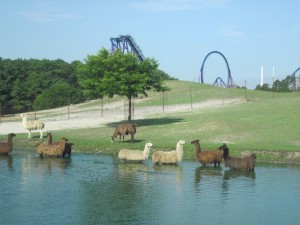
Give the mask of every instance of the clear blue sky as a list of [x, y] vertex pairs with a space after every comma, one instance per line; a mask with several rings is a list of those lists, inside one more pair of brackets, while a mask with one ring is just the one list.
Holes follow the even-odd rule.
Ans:
[[[140, 47], [146, 57], [153, 57], [159, 62], [160, 68], [172, 76], [181, 80], [198, 81], [201, 66], [206, 55], [212, 51], [219, 51], [224, 54], [228, 61], [234, 82], [242, 87], [247, 79], [247, 88], [253, 88], [260, 83], [261, 65], [264, 69], [264, 83], [272, 83], [273, 65], [275, 69], [275, 79], [282, 79], [300, 67], [300, 21], [299, 17], [300, 1], [296, 0], [190, 0], [113, 0], [109, 1], [95, 0], [1, 0], [0, 5], [0, 57], [14, 59], [18, 58], [29, 59], [62, 59], [68, 62], [75, 60], [83, 61], [88, 55], [96, 54], [102, 48], [111, 49], [110, 37], [117, 37], [121, 35], [131, 35]], [[227, 79], [227, 68], [225, 62], [219, 54], [211, 54], [206, 60], [204, 70], [204, 83], [212, 83], [219, 75], [226, 83]]]

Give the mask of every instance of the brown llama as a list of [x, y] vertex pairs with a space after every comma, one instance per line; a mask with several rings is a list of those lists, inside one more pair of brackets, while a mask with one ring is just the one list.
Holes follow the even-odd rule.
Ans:
[[9, 133], [8, 136], [8, 138], [6, 142], [0, 142], [0, 154], [4, 155], [8, 155], [11, 151], [12, 153], [13, 147], [13, 142], [12, 140], [14, 136], [15, 138], [16, 134], [12, 133]]
[[60, 142], [57, 143], [47, 144], [42, 143], [37, 145], [37, 153], [41, 156], [52, 156], [56, 157], [63, 156], [63, 153], [65, 150], [66, 143], [67, 139], [65, 138], [61, 138]]
[[[66, 142], [65, 144], [65, 148], [62, 154], [63, 157], [65, 157], [65, 155], [71, 156], [72, 148], [72, 147], [74, 144], [75, 143], [70, 143]], [[52, 133], [47, 133], [48, 138], [47, 143], [48, 145], [53, 144], [57, 144], [60, 142], [53, 142]], [[65, 140], [68, 141], [68, 139]]]
[[256, 154], [252, 154], [249, 156], [244, 158], [234, 157], [229, 156], [229, 150], [226, 144], [224, 144], [218, 148], [222, 150], [223, 150], [223, 154], [225, 165], [225, 167], [229, 167], [231, 170], [242, 171], [254, 171], [256, 160]]
[[191, 144], [194, 144], [195, 148], [194, 149], [194, 153], [195, 159], [199, 161], [202, 165], [204, 167], [208, 164], [214, 164], [214, 167], [219, 166], [223, 158], [223, 156], [220, 149], [214, 150], [202, 151], [201, 149], [199, 139], [192, 141]]
[[121, 135], [123, 138], [123, 143], [124, 141], [124, 135], [126, 135], [130, 134], [131, 136], [131, 142], [134, 142], [134, 136], [136, 132], [136, 124], [132, 124], [130, 123], [128, 124], [118, 124], [114, 131], [113, 135], [112, 136], [112, 141], [116, 141], [114, 140], [119, 134], [119, 142], [121, 142]]

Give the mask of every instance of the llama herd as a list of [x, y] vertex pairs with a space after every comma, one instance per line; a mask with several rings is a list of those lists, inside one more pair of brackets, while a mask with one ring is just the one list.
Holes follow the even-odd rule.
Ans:
[[[207, 150], [205, 151], [201, 150], [200, 143], [198, 139], [191, 142], [194, 146], [194, 153], [195, 159], [201, 163], [203, 167], [212, 164], [219, 167], [223, 159], [224, 161], [225, 167], [229, 167], [231, 170], [244, 171], [254, 171], [256, 159], [256, 154], [242, 158], [229, 156], [229, 150], [226, 144], [224, 144], [218, 148], [214, 150]], [[181, 140], [176, 143], [176, 150], [168, 151], [155, 151], [152, 156], [152, 162], [156, 164], [177, 164], [182, 160], [183, 156], [183, 146], [185, 143], [185, 141]], [[144, 161], [148, 159], [152, 145], [154, 145], [150, 142], [147, 142], [143, 151], [142, 150], [138, 150], [120, 149], [118, 156], [121, 161], [128, 162], [132, 162], [139, 163]], [[112, 136], [112, 142], [119, 134], [119, 143], [121, 140], [121, 136], [123, 136], [123, 142], [124, 140], [124, 135], [131, 134], [131, 142], [135, 141], [134, 140], [134, 135], [136, 132], [136, 124], [119, 124], [116, 128]]]
[[[254, 154], [242, 158], [229, 156], [229, 150], [226, 144], [221, 145], [220, 147], [214, 150], [207, 150], [203, 151], [200, 146], [200, 141], [197, 139], [190, 142], [194, 145], [194, 156], [196, 160], [200, 162], [203, 167], [205, 167], [211, 164], [215, 167], [219, 166], [223, 159], [224, 161], [224, 165], [232, 170], [243, 171], [254, 171], [256, 159], [256, 155]], [[41, 156], [60, 157], [70, 156], [71, 155], [73, 143], [68, 142], [67, 138], [61, 138], [59, 142], [52, 142], [52, 134], [47, 132], [47, 142], [36, 144], [37, 154]], [[152, 155], [152, 162], [155, 164], [177, 164], [182, 161], [184, 152], [183, 147], [186, 142], [180, 139], [176, 144], [176, 149], [171, 151], [165, 151], [157, 150]], [[150, 141], [145, 144], [144, 150], [139, 150], [121, 149], [118, 154], [119, 159], [124, 162], [131, 162], [140, 163], [148, 159], [153, 144]], [[121, 142], [121, 136], [124, 142], [124, 136], [130, 134], [131, 138], [130, 142], [134, 142], [134, 136], [136, 132], [136, 125], [131, 123], [127, 124], [121, 124], [117, 125], [111, 138], [114, 142], [119, 134], [119, 142]], [[43, 129], [45, 126], [44, 122], [38, 120], [28, 121], [26, 115], [21, 114], [23, 127], [28, 130], [28, 139], [31, 139], [31, 130], [39, 130], [41, 140], [43, 137]], [[13, 133], [9, 133], [6, 142], [0, 142], [0, 154], [5, 155], [9, 154], [13, 149], [13, 139], [16, 135]]]

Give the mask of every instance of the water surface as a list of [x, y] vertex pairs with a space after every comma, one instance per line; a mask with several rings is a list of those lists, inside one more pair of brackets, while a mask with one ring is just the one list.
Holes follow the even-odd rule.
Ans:
[[10, 156], [0, 156], [0, 224], [144, 224], [252, 224], [298, 224], [300, 217], [300, 166], [257, 164], [255, 172], [231, 172], [224, 168], [224, 164], [219, 168], [202, 168], [198, 162], [188, 161], [183, 161], [177, 166], [159, 166], [153, 165], [150, 159], [142, 164], [126, 164], [119, 162], [117, 157], [98, 154], [73, 154], [71, 158], [41, 158], [31, 151], [19, 150], [14, 150]]

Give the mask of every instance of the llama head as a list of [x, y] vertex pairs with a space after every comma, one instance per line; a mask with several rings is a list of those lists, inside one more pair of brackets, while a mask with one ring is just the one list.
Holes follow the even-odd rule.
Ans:
[[149, 141], [145, 144], [149, 147], [152, 147], [153, 143], [152, 145], [151, 141]]
[[219, 151], [223, 151], [223, 157], [226, 158], [229, 156], [229, 150], [226, 144], [225, 143], [217, 149], [221, 150]]
[[190, 143], [192, 144], [199, 143], [199, 140], [197, 139], [195, 140], [194, 140]]
[[185, 142], [184, 140], [180, 140], [178, 143], [182, 145], [186, 143]]

